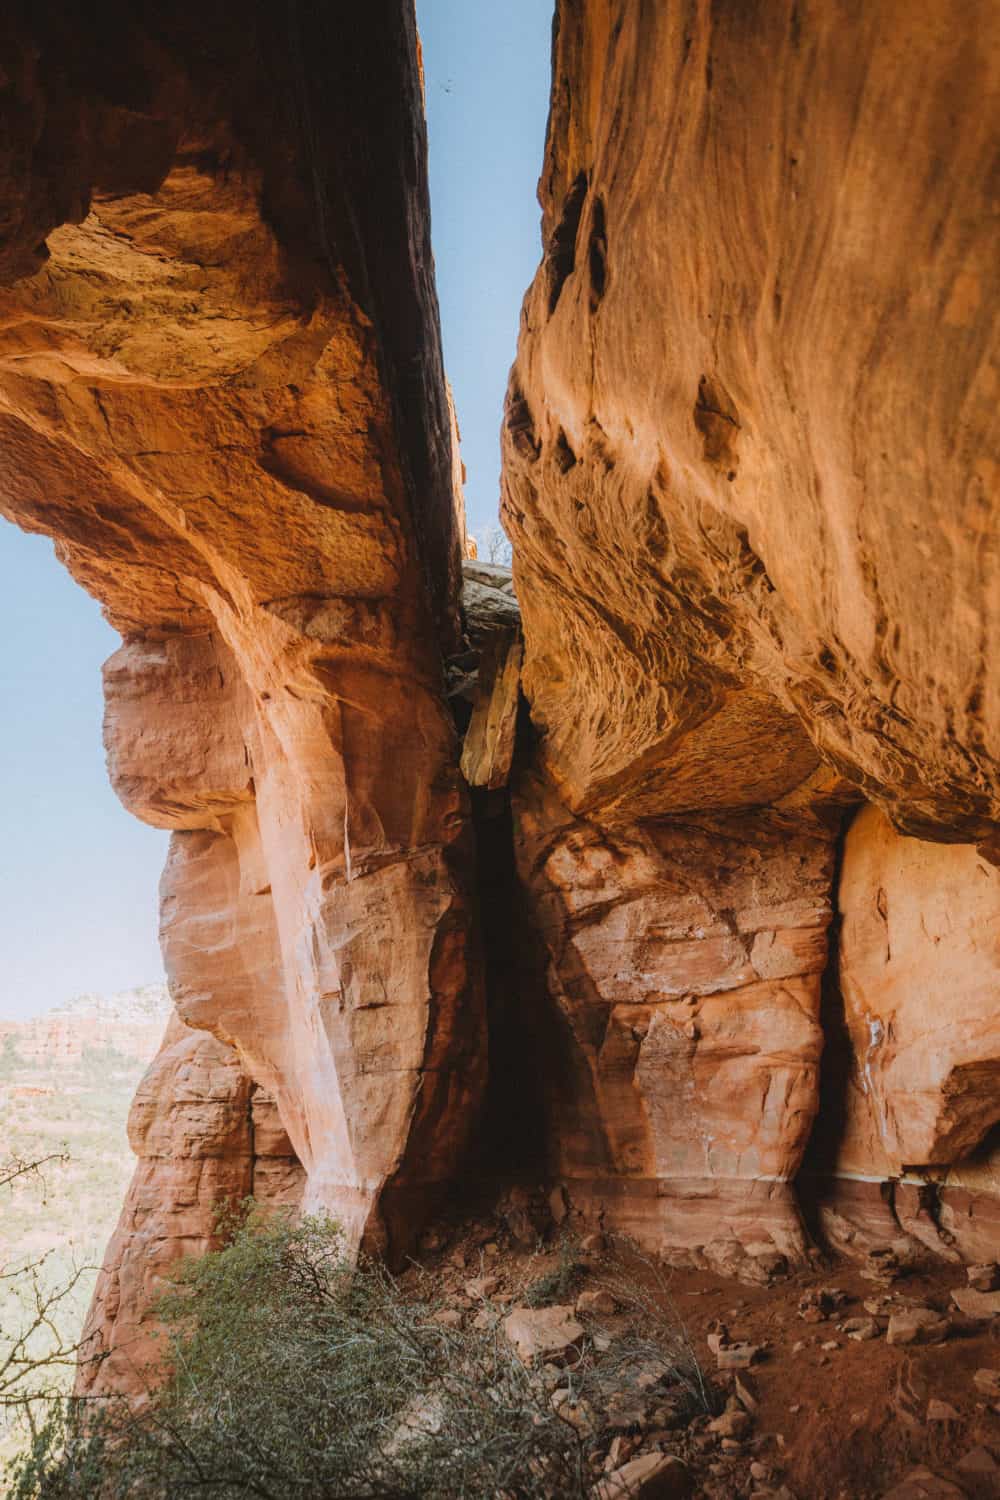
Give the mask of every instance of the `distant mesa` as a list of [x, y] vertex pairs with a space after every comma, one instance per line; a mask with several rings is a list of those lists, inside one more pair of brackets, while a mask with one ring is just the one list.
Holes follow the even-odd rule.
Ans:
[[158, 982], [107, 995], [86, 992], [38, 1016], [25, 1020], [0, 1020], [0, 1058], [9, 1045], [16, 1047], [18, 1058], [24, 1063], [78, 1062], [86, 1050], [112, 1048], [131, 1061], [147, 1062], [155, 1053], [172, 1008], [166, 984]]

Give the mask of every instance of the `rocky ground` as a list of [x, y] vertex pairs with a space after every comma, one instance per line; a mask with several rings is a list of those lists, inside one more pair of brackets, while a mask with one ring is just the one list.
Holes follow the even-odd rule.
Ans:
[[[438, 1317], [446, 1323], [498, 1328], [551, 1389], [551, 1401], [594, 1441], [595, 1496], [609, 1500], [628, 1494], [726, 1500], [985, 1500], [1000, 1493], [1000, 1290], [1000, 1269], [901, 1265], [890, 1251], [860, 1266], [815, 1255], [808, 1269], [781, 1269], [765, 1284], [749, 1285], [697, 1269], [667, 1268], [568, 1216], [558, 1190], [550, 1208], [539, 1195], [514, 1193], [500, 1211], [438, 1224], [423, 1239], [420, 1262], [405, 1275], [431, 1278], [442, 1304]], [[704, 1400], [691, 1387], [704, 1380]]]

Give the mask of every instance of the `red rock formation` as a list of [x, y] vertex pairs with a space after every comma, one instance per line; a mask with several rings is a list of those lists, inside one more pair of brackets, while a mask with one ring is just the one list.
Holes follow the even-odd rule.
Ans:
[[[810, 812], [864, 797], [882, 805], [902, 831], [996, 852], [1000, 702], [990, 664], [1000, 647], [996, 484], [1000, 451], [993, 321], [999, 280], [992, 225], [998, 182], [989, 128], [962, 101], [996, 96], [1000, 67], [996, 10], [896, 4], [852, 12], [796, 3], [676, 8], [609, 0], [563, 0], [557, 7], [552, 104], [541, 188], [545, 257], [526, 299], [504, 423], [504, 508], [525, 635], [524, 672], [545, 795], [525, 780], [515, 795], [522, 875], [538, 912], [568, 1066], [557, 1154], [576, 1178], [626, 1171], [625, 1141], [656, 1196], [652, 1243], [702, 1244], [714, 1230], [674, 1200], [677, 1179], [698, 1183], [725, 1236], [761, 1238], [725, 1207], [731, 1177], [780, 1181], [795, 1171], [817, 1102], [819, 983], [831, 864]], [[877, 1178], [916, 1161], [953, 1169], [995, 1115], [1000, 1028], [988, 1002], [971, 1019], [963, 991], [988, 994], [988, 957], [964, 954], [959, 939], [937, 1005], [948, 1046], [932, 1060], [919, 1039], [920, 1002], [903, 1002], [890, 974], [847, 974], [866, 1015], [908, 1017], [885, 1086], [898, 1109], [889, 1162], [860, 1153]], [[903, 862], [895, 901], [912, 927], [933, 918], [917, 870]], [[729, 887], [764, 863], [773, 893], [730, 898]], [[739, 921], [738, 905], [770, 907], [761, 941]], [[929, 1218], [916, 1186], [896, 1194], [904, 1218]], [[942, 863], [971, 879], [976, 853], [941, 850]], [[860, 1012], [851, 1029], [861, 1075], [870, 1044]], [[712, 1021], [663, 1027], [686, 1002]], [[620, 1185], [619, 1217], [640, 1219], [632, 1187]], [[804, 896], [809, 924], [781, 909]], [[769, 1074], [787, 1082], [773, 1097], [761, 1084]], [[817, 856], [797, 866], [794, 852], [813, 843]], [[726, 1142], [714, 1168], [707, 1138]]]
[[570, 814], [537, 783], [521, 783], [515, 803], [519, 867], [548, 956], [547, 989], [555, 1008], [546, 1078], [552, 1118], [553, 1170], [567, 1182], [573, 1200], [657, 1249], [753, 1274], [749, 1260], [804, 1252], [803, 1230], [789, 1182], [799, 1166], [818, 1104], [820, 978], [825, 964], [832, 854], [829, 830], [791, 831], [757, 817], [703, 817], [610, 828]]
[[412, 11], [386, 0], [357, 20], [336, 12], [250, 7], [166, 5], [147, 23], [112, 6], [84, 28], [74, 7], [15, 8], [2, 22], [25, 63], [8, 83], [22, 107], [3, 142], [7, 286], [0, 296], [1, 507], [21, 525], [55, 535], [65, 564], [99, 598], [126, 641], [108, 665], [106, 735], [112, 779], [129, 809], [175, 834], [163, 887], [163, 948], [172, 991], [182, 1017], [235, 1048], [246, 1075], [270, 1090], [308, 1177], [307, 1201], [339, 1215], [352, 1236], [400, 1251], [457, 1161], [473, 1122], [483, 1066], [479, 977], [468, 956], [466, 800], [452, 722], [444, 703], [440, 647], [453, 639], [462, 537], [427, 234], [424, 138]]
[[217, 1243], [215, 1228], [219, 1210], [253, 1195], [265, 1206], [295, 1205], [302, 1194], [303, 1173], [276, 1115], [274, 1103], [243, 1071], [233, 1050], [202, 1032], [190, 1031], [177, 1017], [170, 1023], [160, 1051], [139, 1086], [129, 1119], [129, 1140], [139, 1160], [115, 1233], [106, 1252], [84, 1334], [84, 1352], [77, 1379], [77, 1390], [86, 1395], [147, 1389], [149, 1374], [168, 1356], [153, 1308], [179, 1258], [203, 1253]]
[[[1000, 1050], [997, 1026], [997, 995], [1000, 990], [1000, 873], [969, 845], [941, 845], [899, 836], [882, 813], [868, 806], [854, 819], [845, 844], [838, 900], [842, 914], [839, 971], [852, 1064], [844, 1081], [845, 1106], [834, 1171], [851, 1182], [878, 1184], [906, 1177], [891, 1224], [892, 1193], [850, 1190], [826, 1203], [825, 1218], [830, 1236], [846, 1249], [864, 1248], [904, 1229], [940, 1254], [955, 1246], [971, 1260], [990, 1258], [1000, 1240], [1000, 1208], [995, 1159], [971, 1160], [1000, 1119]], [[921, 1212], [921, 1193], [936, 1182], [951, 1184], [939, 1190], [948, 1213]], [[941, 1238], [937, 1218], [942, 1217], [946, 1236]]]
[[135, 1061], [146, 1062], [156, 1051], [171, 1011], [170, 1001], [164, 985], [150, 985], [141, 989], [108, 996], [85, 994], [27, 1021], [0, 1021], [0, 1053], [8, 1037], [16, 1048], [17, 1054], [24, 1062], [79, 1061], [87, 1050], [110, 1048]]
[[543, 763], [572, 806], [650, 813], [771, 801], [802, 781], [819, 753], [912, 832], [990, 839], [997, 819], [1000, 692], [988, 669], [1000, 632], [995, 550], [994, 465], [1000, 444], [990, 347], [998, 274], [992, 230], [996, 163], [989, 126], [964, 103], [995, 91], [1000, 63], [995, 6], [974, 2], [961, 11], [897, 0], [862, 14], [784, 0], [732, 9], [641, 7], [627, 0], [559, 4], [551, 114], [541, 193], [546, 257], [527, 297], [506, 415], [504, 502], [527, 645], [525, 685], [544, 738]]
[[[793, 1182], [833, 1077], [832, 1016], [842, 1018], [847, 1105], [829, 1114], [833, 1172], [878, 1184], [881, 1233], [980, 1258], [994, 1223], [997, 1062], [992, 886], [1000, 806], [996, 475], [1000, 470], [994, 353], [996, 158], [986, 110], [1000, 80], [998, 13], [985, 2], [832, 8], [799, 0], [685, 8], [618, 0], [560, 0], [542, 205], [546, 256], [526, 301], [504, 422], [504, 514], [513, 539], [532, 733], [515, 747], [517, 653], [500, 672], [486, 617], [516, 631], [516, 604], [485, 570], [465, 652], [457, 629], [462, 510], [432, 281], [416, 39], [410, 6], [242, 8], [168, 0], [151, 22], [114, 3], [81, 26], [77, 7], [15, 4], [0, 19], [19, 66], [5, 77], [10, 124], [0, 146], [0, 504], [21, 525], [46, 532], [125, 637], [105, 674], [110, 774], [127, 807], [174, 834], [163, 884], [163, 948], [179, 1015], [202, 1037], [169, 1043], [138, 1110], [141, 1166], [95, 1312], [112, 1382], [128, 1389], [156, 1266], [209, 1240], [215, 1198], [248, 1182], [250, 1081], [269, 1092], [306, 1176], [305, 1202], [337, 1212], [354, 1238], [399, 1251], [457, 1167], [481, 1102], [484, 1022], [471, 908], [467, 794], [443, 689], [442, 651], [467, 698], [474, 655], [488, 663], [465, 765], [495, 800], [510, 766], [522, 897], [548, 972], [537, 1011], [553, 1166], [579, 1201], [669, 1252], [758, 1275], [805, 1246]], [[826, 960], [838, 821], [865, 800], [843, 856], [842, 1005]], [[825, 1221], [866, 1237], [839, 1187]], [[917, 976], [935, 978], [934, 1042]], [[519, 1047], [506, 1036], [503, 1077], [515, 1078]], [[185, 1095], [184, 1058], [209, 1072]], [[494, 1006], [494, 1034], [518, 1011]]]

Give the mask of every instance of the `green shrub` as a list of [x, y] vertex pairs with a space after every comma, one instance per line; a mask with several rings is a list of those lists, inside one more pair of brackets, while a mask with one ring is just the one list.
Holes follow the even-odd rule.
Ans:
[[560, 1244], [556, 1265], [532, 1282], [526, 1289], [523, 1300], [526, 1306], [536, 1308], [570, 1300], [580, 1284], [585, 1267], [579, 1258], [577, 1241], [568, 1235]]
[[[594, 1415], [580, 1430], [556, 1411], [551, 1380], [522, 1366], [499, 1331], [443, 1327], [427, 1281], [406, 1292], [379, 1263], [349, 1264], [339, 1232], [328, 1220], [264, 1217], [251, 1206], [229, 1225], [225, 1249], [185, 1263], [161, 1306], [173, 1375], [140, 1411], [116, 1404], [56, 1403], [28, 1453], [13, 1466], [10, 1500], [170, 1500], [189, 1494], [269, 1500], [420, 1500], [567, 1499], [588, 1495], [610, 1439], [600, 1414], [606, 1383], [587, 1350], [573, 1371], [561, 1373], [575, 1400], [590, 1401]], [[696, 1389], [684, 1354], [681, 1370], [664, 1378], [686, 1397]], [[627, 1378], [629, 1339], [619, 1347], [617, 1375]], [[651, 1344], [645, 1336], [633, 1354], [645, 1361]]]
[[339, 1235], [329, 1222], [310, 1218], [297, 1225], [253, 1213], [235, 1228], [227, 1248], [186, 1264], [160, 1310], [170, 1335], [173, 1378], [143, 1411], [130, 1411], [121, 1403], [103, 1411], [68, 1402], [56, 1410], [10, 1478], [13, 1500], [119, 1499], [165, 1500], [191, 1492], [214, 1496], [305, 1497], [442, 1497], [587, 1493], [585, 1444], [551, 1409], [547, 1397], [499, 1338], [446, 1328], [433, 1321], [433, 1304], [408, 1298], [380, 1264], [348, 1265]]

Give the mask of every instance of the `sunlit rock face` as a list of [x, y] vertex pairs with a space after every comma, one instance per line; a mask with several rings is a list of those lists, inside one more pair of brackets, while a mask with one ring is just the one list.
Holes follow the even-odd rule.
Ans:
[[541, 783], [525, 781], [515, 800], [518, 863], [548, 961], [545, 986], [551, 1010], [545, 1066], [553, 1172], [564, 1180], [575, 1203], [670, 1256], [752, 1275], [755, 1258], [802, 1255], [807, 1241], [790, 1181], [799, 1166], [816, 1112], [821, 1051], [820, 982], [826, 959], [833, 852], [830, 832], [817, 824], [808, 832], [790, 832], [753, 814], [665, 820], [609, 828], [571, 815]]
[[525, 681], [549, 774], [573, 807], [649, 814], [774, 801], [821, 755], [911, 832], [972, 842], [993, 837], [1000, 789], [1000, 683], [992, 667], [1000, 634], [996, 544], [996, 471], [1000, 432], [993, 319], [1000, 274], [995, 253], [996, 160], [990, 127], [965, 105], [996, 90], [998, 11], [985, 1], [953, 11], [896, 0], [863, 14], [785, 0], [718, 9], [593, 0], [558, 5], [552, 107], [541, 187], [545, 257], [526, 299], [506, 412], [504, 505], [526, 638]]
[[[843, 1082], [843, 1118], [835, 1171], [850, 1182], [871, 1184], [907, 1178], [895, 1213], [901, 1227], [943, 1253], [953, 1244], [972, 1258], [1000, 1244], [1000, 1203], [988, 1201], [996, 1194], [996, 1165], [989, 1149], [990, 1133], [1000, 1117], [1000, 873], [970, 845], [942, 845], [900, 836], [881, 812], [869, 806], [854, 819], [845, 842], [839, 896], [841, 914], [839, 972], [852, 1065]], [[825, 1206], [828, 1231], [846, 1249], [859, 1249], [885, 1232], [872, 1218], [875, 1203], [889, 1197], [848, 1187]], [[941, 1182], [943, 1239], [934, 1216], [913, 1211], [922, 1185]]]
[[302, 1194], [302, 1171], [270, 1099], [244, 1072], [234, 1051], [206, 1033], [191, 1031], [176, 1017], [170, 1021], [159, 1052], [140, 1085], [129, 1116], [129, 1141], [139, 1161], [114, 1234], [106, 1251], [85, 1330], [76, 1389], [86, 1395], [143, 1390], [169, 1357], [154, 1308], [179, 1260], [218, 1246], [219, 1213], [252, 1195], [267, 1209], [295, 1205]]
[[189, 1025], [214, 1034], [244, 1081], [270, 1092], [306, 1177], [305, 1202], [339, 1216], [352, 1240], [400, 1253], [455, 1167], [474, 1122], [484, 1066], [480, 976], [469, 945], [467, 796], [442, 687], [441, 653], [455, 642], [463, 533], [428, 239], [424, 126], [412, 10], [387, 0], [350, 19], [337, 7], [247, 7], [164, 5], [151, 20], [58, 6], [4, 13], [2, 32], [25, 66], [5, 76], [12, 131], [3, 137], [0, 323], [0, 508], [20, 525], [52, 535], [71, 573], [100, 600], [125, 642], [106, 667], [106, 741], [113, 784], [134, 814], [175, 833], [162, 889], [162, 944], [174, 1002]]
[[[988, 1144], [962, 1166], [996, 1113], [1000, 1043], [989, 937], [971, 935], [995, 876], [975, 851], [995, 860], [1000, 758], [998, 519], [996, 160], [988, 129], [962, 102], [997, 91], [996, 8], [892, 4], [854, 13], [798, 2], [703, 8], [569, 0], [557, 5], [552, 106], [540, 189], [545, 256], [526, 298], [504, 419], [504, 505], [525, 638], [523, 681], [538, 739], [533, 769], [514, 792], [521, 873], [543, 937], [554, 1026], [565, 1047], [554, 1156], [577, 1181], [632, 1172], [649, 1184], [650, 1208], [620, 1182], [616, 1215], [650, 1223], [649, 1242], [703, 1247], [714, 1234], [677, 1187], [697, 1183], [705, 1206], [730, 1202], [735, 1180], [772, 1203], [795, 1172], [821, 1096], [820, 974], [825, 923], [836, 894], [827, 832], [862, 798], [886, 811], [863, 814], [844, 854], [844, 900], [860, 901], [859, 842], [874, 825], [907, 851], [893, 868], [894, 911], [906, 952], [884, 967], [854, 905], [845, 914], [842, 948], [850, 1071], [857, 1080], [877, 1054], [865, 1109], [831, 1112], [835, 1170], [890, 1182], [920, 1164], [984, 1201], [997, 1184]], [[949, 1186], [931, 1205], [924, 1178], [900, 1185], [881, 1240], [955, 1215]], [[760, 1219], [719, 1207], [714, 1232], [744, 1243], [768, 1240]], [[941, 1254], [977, 1238], [967, 1227], [923, 1236]], [[913, 994], [926, 946], [941, 982]], [[932, 895], [921, 859], [940, 873], [949, 894]], [[768, 909], [760, 941], [740, 913]], [[877, 1096], [893, 1111], [883, 1132], [870, 1115]], [[867, 1018], [884, 1029], [874, 1054]]]
[[[625, 0], [559, 0], [542, 202], [545, 258], [527, 296], [504, 420], [504, 516], [514, 544], [514, 589], [470, 570], [467, 642], [460, 632], [461, 495], [433, 290], [417, 43], [409, 5], [319, 6], [190, 6], [167, 2], [150, 22], [114, 6], [5, 9], [0, 39], [23, 64], [4, 73], [0, 174], [0, 509], [47, 535], [124, 636], [105, 673], [108, 768], [125, 806], [173, 835], [162, 887], [162, 945], [179, 1020], [138, 1099], [132, 1127], [140, 1162], [90, 1321], [108, 1389], [136, 1390], [157, 1280], [174, 1258], [210, 1244], [218, 1199], [247, 1192], [334, 1212], [353, 1241], [399, 1255], [460, 1168], [482, 1104], [486, 1034], [472, 904], [468, 799], [441, 661], [475, 726], [464, 764], [492, 814], [487, 850], [494, 995], [522, 969], [532, 983], [493, 1005], [501, 1079], [534, 1069], [543, 1118], [532, 1166], [565, 1183], [571, 1203], [666, 1254], [760, 1279], [806, 1251], [804, 1161], [826, 1235], [851, 1252], [894, 1241], [977, 1260], [995, 1253], [1000, 1197], [996, 943], [1000, 590], [997, 577], [998, 376], [994, 354], [996, 157], [987, 113], [968, 102], [995, 96], [1000, 16], [987, 2], [835, 8], [801, 0], [687, 8]], [[503, 844], [509, 777], [518, 889]], [[524, 1101], [492, 1098], [493, 1124]]]

